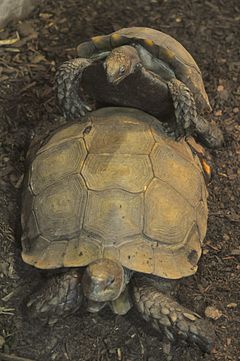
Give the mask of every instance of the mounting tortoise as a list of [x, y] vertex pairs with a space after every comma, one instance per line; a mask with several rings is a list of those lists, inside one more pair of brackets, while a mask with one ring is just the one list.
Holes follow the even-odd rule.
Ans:
[[195, 274], [201, 251], [201, 245], [206, 233], [208, 212], [207, 203], [207, 193], [201, 161], [185, 140], [176, 141], [165, 135], [158, 120], [142, 111], [129, 108], [108, 108], [98, 110], [85, 117], [81, 123], [73, 123], [57, 131], [41, 144], [36, 143], [28, 152], [28, 171], [25, 178], [22, 205], [22, 259], [29, 264], [43, 270], [58, 269], [58, 273], [47, 278], [27, 303], [30, 314], [47, 322], [54, 322], [62, 315], [70, 313], [80, 308], [84, 298], [89, 311], [96, 312], [108, 304], [116, 314], [126, 314], [133, 303], [146, 320], [157, 329], [163, 329], [171, 342], [179, 337], [197, 344], [206, 351], [212, 350], [214, 335], [211, 324], [195, 313], [179, 304], [173, 297], [180, 279]]
[[170, 123], [170, 132], [174, 131], [177, 138], [187, 134], [196, 134], [208, 147], [220, 147], [223, 142], [223, 137], [219, 128], [202, 117], [200, 113], [210, 111], [211, 107], [204, 86], [200, 69], [190, 54], [177, 40], [162, 32], [152, 29], [141, 27], [133, 27], [121, 29], [109, 35], [93, 37], [90, 41], [80, 44], [77, 49], [78, 58], [65, 62], [59, 69], [56, 76], [57, 90], [59, 103], [63, 109], [65, 116], [73, 119], [83, 116], [92, 109], [82, 100], [80, 88], [102, 106], [106, 105], [129, 106], [141, 109], [159, 118], [164, 122]]

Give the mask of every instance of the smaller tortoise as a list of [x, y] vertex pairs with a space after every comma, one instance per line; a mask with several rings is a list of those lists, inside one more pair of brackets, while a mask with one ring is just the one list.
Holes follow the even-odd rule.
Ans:
[[42, 286], [33, 294], [28, 304], [31, 315], [52, 323], [63, 315], [71, 313], [81, 307], [83, 295], [89, 311], [96, 312], [109, 304], [116, 314], [125, 314], [133, 303], [144, 317], [157, 329], [162, 329], [171, 341], [179, 337], [197, 344], [205, 351], [210, 351], [213, 345], [214, 335], [211, 324], [195, 313], [179, 304], [173, 297], [179, 279], [195, 273], [207, 227], [207, 192], [201, 163], [184, 139], [178, 142], [164, 135], [157, 119], [141, 111], [130, 108], [105, 108], [94, 112], [84, 118], [82, 123], [74, 123], [57, 131], [41, 144], [30, 148], [28, 155], [28, 170], [24, 183], [22, 210], [22, 258], [27, 263], [44, 270], [58, 269], [59, 273], [45, 279]]
[[[211, 107], [204, 86], [200, 69], [190, 54], [180, 43], [170, 36], [162, 32], [152, 29], [139, 27], [121, 29], [109, 35], [93, 37], [89, 42], [81, 43], [77, 48], [78, 58], [65, 62], [58, 70], [56, 78], [59, 102], [66, 116], [72, 118], [79, 118], [92, 109], [80, 97], [80, 87], [93, 97], [101, 105], [111, 105], [130, 106], [141, 109], [168, 122], [175, 120], [174, 131], [177, 138], [190, 133], [195, 133], [208, 147], [219, 147], [223, 142], [223, 137], [221, 132], [216, 126], [203, 118], [200, 113], [210, 111]], [[96, 63], [102, 65], [96, 67]], [[167, 115], [164, 120], [163, 115]]]

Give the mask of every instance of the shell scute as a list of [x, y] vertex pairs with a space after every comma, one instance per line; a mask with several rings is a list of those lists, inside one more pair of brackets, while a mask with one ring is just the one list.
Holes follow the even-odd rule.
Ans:
[[47, 187], [67, 175], [73, 174], [77, 169], [81, 167], [87, 154], [83, 140], [79, 139], [80, 140], [73, 141], [71, 140], [58, 145], [46, 151], [39, 154], [34, 160], [31, 167], [31, 176], [30, 185], [32, 190], [34, 194], [38, 194]]
[[109, 190], [100, 192], [88, 191], [88, 200], [83, 228], [86, 231], [100, 236], [104, 245], [110, 245], [115, 244], [124, 237], [134, 235], [142, 232], [143, 224], [143, 194], [134, 194], [118, 189]]
[[200, 199], [201, 194], [202, 182], [202, 175], [198, 169], [194, 167], [193, 163], [188, 161], [183, 157], [182, 157], [180, 152], [166, 144], [156, 144], [150, 156], [152, 161], [154, 173], [156, 177], [170, 185], [180, 194], [194, 207], [196, 206]]
[[171, 245], [181, 244], [184, 240], [189, 229], [195, 221], [193, 207], [187, 202], [167, 183], [155, 178], [151, 183], [146, 191], [145, 202], [144, 233], [152, 239], [158, 240], [159, 243]]
[[34, 199], [33, 208], [37, 218], [41, 234], [48, 239], [53, 240], [61, 239], [63, 237], [72, 235], [79, 232], [82, 226], [83, 219], [87, 196], [84, 182], [80, 175], [73, 175], [73, 176], [64, 178], [64, 179], [48, 187], [43, 191]]

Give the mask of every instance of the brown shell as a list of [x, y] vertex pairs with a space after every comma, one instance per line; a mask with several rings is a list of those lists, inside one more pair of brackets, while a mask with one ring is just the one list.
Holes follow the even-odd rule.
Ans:
[[168, 278], [178, 278], [192, 274], [196, 271], [198, 260], [201, 254], [201, 243], [205, 236], [207, 223], [207, 193], [200, 161], [192, 153], [187, 143], [183, 140], [176, 142], [163, 134], [157, 119], [141, 111], [128, 108], [105, 108], [92, 113], [81, 123], [76, 123], [59, 130], [36, 152], [27, 175], [23, 195], [22, 224], [23, 231], [22, 242], [23, 249], [22, 256], [24, 261], [38, 268], [48, 269], [52, 268], [85, 266], [96, 259], [104, 257], [118, 260], [127, 268]]
[[[204, 85], [200, 69], [190, 53], [175, 39], [169, 35], [154, 29], [143, 27], [131, 27], [117, 30], [117, 31], [108, 35], [94, 37], [91, 39], [98, 51], [110, 50], [111, 49], [125, 44], [138, 43], [145, 47], [150, 52], [155, 56], [170, 65], [176, 75], [176, 77], [187, 85], [194, 95], [197, 106], [200, 111], [210, 111], [211, 107], [209, 101]], [[81, 54], [81, 43], [78, 49], [79, 57]]]

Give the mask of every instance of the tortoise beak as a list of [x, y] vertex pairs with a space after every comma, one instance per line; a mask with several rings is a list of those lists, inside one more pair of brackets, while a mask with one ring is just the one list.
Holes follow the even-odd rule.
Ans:
[[122, 78], [116, 78], [108, 77], [108, 81], [114, 85], [117, 85], [121, 82]]

